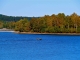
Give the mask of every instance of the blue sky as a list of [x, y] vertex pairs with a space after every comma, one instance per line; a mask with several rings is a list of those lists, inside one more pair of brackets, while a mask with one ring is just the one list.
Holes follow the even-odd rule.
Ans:
[[37, 16], [52, 15], [52, 14], [65, 13], [67, 15], [69, 15], [73, 13], [74, 12], [76, 12], [79, 16], [80, 14], [80, 3], [79, 5], [80, 1], [80, 0], [0, 0], [0, 14], [2, 14], [10, 16], [30, 16], [28, 17], [35, 16], [36, 17]]

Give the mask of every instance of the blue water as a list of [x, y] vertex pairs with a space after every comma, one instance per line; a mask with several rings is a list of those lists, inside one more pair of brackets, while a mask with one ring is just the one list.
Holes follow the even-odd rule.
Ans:
[[[57, 35], [44, 35], [38, 34], [40, 35], [36, 34], [18, 34], [10, 32], [0, 32], [0, 60], [80, 60], [80, 36], [70, 36], [64, 35], [66, 36], [60, 35], [61, 36]], [[38, 38], [42, 38], [42, 40], [39, 40], [41, 41], [35, 40]]]

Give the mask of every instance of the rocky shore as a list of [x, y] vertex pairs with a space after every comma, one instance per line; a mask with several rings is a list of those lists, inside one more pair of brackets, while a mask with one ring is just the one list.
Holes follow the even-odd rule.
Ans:
[[0, 31], [13, 31], [15, 30], [5, 28], [1, 28], [3, 29], [0, 29]]

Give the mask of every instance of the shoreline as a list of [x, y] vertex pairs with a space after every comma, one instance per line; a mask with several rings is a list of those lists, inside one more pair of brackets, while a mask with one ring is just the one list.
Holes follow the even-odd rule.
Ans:
[[24, 32], [14, 31], [14, 33], [21, 34], [42, 34], [47, 35], [45, 34], [56, 35], [80, 35], [80, 33], [44, 33], [32, 32]]
[[0, 29], [0, 32], [11, 32], [19, 34], [42, 34], [47, 35], [45, 34], [56, 35], [80, 35], [80, 33], [44, 33], [32, 32], [23, 32], [15, 31], [10, 29], [2, 28], [4, 29]]

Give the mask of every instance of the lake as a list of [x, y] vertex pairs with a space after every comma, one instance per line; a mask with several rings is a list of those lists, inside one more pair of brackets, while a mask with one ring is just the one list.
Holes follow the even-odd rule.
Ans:
[[[62, 35], [57, 35], [43, 34], [44, 35], [38, 34], [18, 34], [11, 32], [0, 32], [0, 60], [80, 60], [80, 36], [72, 36], [64, 35], [66, 36]], [[37, 38], [42, 38], [42, 40], [37, 40]]]

